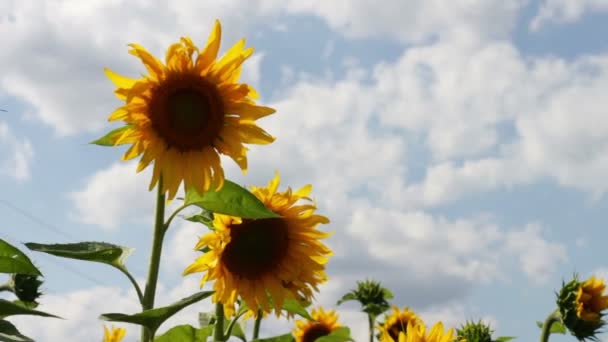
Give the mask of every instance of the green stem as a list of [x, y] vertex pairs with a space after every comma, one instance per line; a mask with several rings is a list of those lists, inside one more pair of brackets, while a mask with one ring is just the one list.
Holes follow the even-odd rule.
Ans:
[[169, 227], [172, 221], [178, 213], [187, 207], [191, 205], [190, 204], [186, 205], [184, 204], [176, 209], [170, 216], [167, 220], [164, 225], [164, 230], [166, 231]]
[[261, 310], [258, 310], [254, 325], [253, 332], [253, 338], [251, 339], [255, 340], [259, 338], [259, 335], [262, 318], [263, 318], [263, 314]]
[[[157, 186], [157, 193], [155, 219], [154, 232], [152, 244], [152, 248], [150, 257], [148, 275], [145, 290], [143, 295], [142, 308], [144, 310], [152, 309], [154, 306], [155, 295], [158, 277], [163, 241], [165, 230], [164, 222], [165, 200], [165, 195], [163, 191], [163, 178], [161, 174]], [[155, 334], [142, 327], [141, 337], [142, 342], [151, 342]]]
[[372, 314], [368, 314], [369, 332], [369, 341], [372, 342], [374, 341], [374, 324], [375, 318]]
[[231, 321], [228, 326], [224, 335], [225, 336], [228, 338], [230, 337], [234, 326], [238, 321], [242, 315], [246, 313], [246, 311], [236, 315]]
[[217, 303], [216, 306], [216, 320], [214, 332], [214, 336], [213, 341], [216, 342], [224, 342], [224, 331], [223, 327], [224, 323], [224, 315], [223, 304], [221, 303]]
[[137, 293], [139, 301], [143, 309], [143, 306], [144, 298], [140, 287], [136, 280], [133, 277], [127, 270], [121, 267], [117, 268], [124, 274], [125, 274], [133, 285]]
[[554, 323], [559, 322], [560, 322], [562, 318], [559, 309], [557, 309], [549, 315], [546, 319], [543, 325], [541, 335], [540, 341], [543, 342], [548, 342], [551, 329], [551, 327]]

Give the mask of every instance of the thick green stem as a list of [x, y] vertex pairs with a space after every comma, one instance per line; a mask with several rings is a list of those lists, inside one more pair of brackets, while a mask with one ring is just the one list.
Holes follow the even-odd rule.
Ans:
[[263, 318], [263, 314], [261, 310], [258, 310], [254, 325], [253, 332], [253, 336], [252, 340], [255, 340], [259, 338], [259, 334], [260, 330], [261, 322]]
[[[145, 310], [152, 309], [154, 306], [155, 295], [157, 284], [164, 234], [166, 230], [164, 225], [165, 199], [165, 195], [163, 191], [163, 178], [161, 174], [157, 186], [157, 191], [156, 208], [154, 230], [151, 253], [149, 263], [149, 267], [145, 290], [143, 296], [142, 308]], [[155, 335], [142, 327], [141, 337], [142, 342], [152, 342]]]
[[368, 314], [369, 332], [369, 341], [372, 342], [374, 341], [374, 326], [375, 316], [371, 314]]
[[562, 317], [561, 316], [559, 309], [557, 309], [549, 315], [546, 319], [544, 323], [542, 328], [540, 341], [543, 342], [548, 342], [551, 329], [551, 327], [554, 323], [559, 322], [560, 322]]
[[216, 342], [224, 342], [225, 339], [224, 334], [224, 327], [223, 329], [224, 321], [224, 315], [223, 304], [221, 303], [217, 303], [216, 306], [216, 320], [214, 332], [214, 336], [213, 341]]

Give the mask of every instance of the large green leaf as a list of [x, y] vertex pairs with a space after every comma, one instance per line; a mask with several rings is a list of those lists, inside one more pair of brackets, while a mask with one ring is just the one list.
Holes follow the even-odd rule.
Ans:
[[56, 244], [48, 244], [28, 243], [24, 244], [31, 250], [46, 253], [57, 256], [74, 259], [104, 263], [117, 267], [121, 269], [125, 269], [124, 262], [134, 249], [103, 242], [78, 242], [80, 243]]
[[[566, 334], [567, 330], [567, 328], [560, 322], [553, 322], [552, 327], [551, 325], [550, 333]], [[537, 326], [542, 329], [544, 324], [543, 322], [539, 321], [537, 321]]]
[[244, 188], [226, 179], [222, 187], [219, 191], [210, 191], [200, 194], [192, 187], [186, 192], [185, 205], [195, 205], [212, 212], [245, 218], [255, 219], [279, 217], [280, 216], [270, 210], [253, 194]]
[[5, 320], [0, 320], [0, 341], [5, 342], [35, 342], [30, 338], [21, 334], [13, 324]]
[[252, 342], [293, 342], [296, 340], [295, 339], [291, 333], [286, 334], [273, 337], [253, 340]]
[[342, 342], [353, 341], [351, 337], [350, 336], [350, 329], [347, 327], [340, 327], [328, 335], [316, 339], [315, 342]]
[[130, 315], [119, 313], [109, 313], [103, 314], [99, 317], [104, 320], [111, 321], [131, 323], [141, 325], [147, 327], [150, 331], [155, 332], [161, 324], [173, 315], [189, 305], [197, 302], [210, 296], [215, 292], [212, 291], [202, 291], [188, 297], [184, 298], [177, 302], [165, 307], [157, 308], [144, 311], [136, 314]]
[[34, 310], [10, 301], [4, 299], [0, 299], [0, 317], [4, 317], [14, 315], [35, 315], [39, 316], [60, 318], [60, 317], [40, 311]]
[[213, 326], [206, 327], [197, 329], [189, 325], [180, 325], [172, 328], [166, 332], [162, 335], [154, 339], [155, 342], [173, 342], [177, 341], [182, 342], [206, 342], [208, 337], [213, 334]]
[[36, 268], [28, 257], [18, 249], [4, 240], [0, 239], [0, 273], [23, 274], [42, 275], [40, 271]]
[[126, 129], [130, 128], [130, 125], [125, 125], [127, 126], [120, 127], [113, 130], [109, 132], [105, 135], [102, 137], [91, 142], [89, 143], [91, 144], [95, 144], [101, 146], [115, 146], [116, 141], [117, 141], [120, 136], [118, 133], [124, 132]]

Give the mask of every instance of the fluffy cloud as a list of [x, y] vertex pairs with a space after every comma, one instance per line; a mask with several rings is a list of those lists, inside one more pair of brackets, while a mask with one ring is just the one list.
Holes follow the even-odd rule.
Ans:
[[530, 24], [530, 29], [536, 31], [551, 22], [564, 23], [573, 22], [581, 18], [584, 14], [591, 13], [596, 13], [599, 11], [608, 11], [608, 1], [604, 0], [580, 0], [576, 1], [562, 0], [545, 0], [539, 9], [537, 14], [532, 20]]
[[320, 0], [306, 2], [292, 1], [287, 5], [287, 10], [292, 13], [313, 14], [325, 19], [332, 28], [344, 33], [348, 37], [362, 38], [369, 37], [388, 37], [405, 42], [413, 41], [417, 42], [440, 36], [449, 35], [454, 31], [461, 31], [480, 32], [488, 37], [504, 36], [512, 29], [517, 11], [528, 1], [524, 0], [509, 1], [467, 0], [450, 1], [430, 0], [386, 1], [379, 5], [363, 0], [352, 1], [342, 0], [329, 2]]
[[30, 179], [31, 174], [31, 165], [34, 155], [34, 151], [29, 139], [25, 138], [20, 139], [13, 134], [10, 130], [8, 124], [0, 120], [0, 143], [1, 145], [0, 150], [4, 155], [8, 155], [10, 157], [4, 157], [0, 159], [0, 174], [6, 175], [20, 182]]
[[[259, 20], [277, 11], [276, 6], [271, 6], [272, 2], [224, 1], [221, 5], [203, 4], [197, 1], [184, 1], [179, 5], [169, 7], [162, 1], [124, 3], [120, 1], [94, 1], [81, 5], [76, 5], [71, 1], [58, 1], [51, 5], [42, 1], [24, 2], [8, 0], [0, 3], [0, 33], [3, 37], [3, 52], [0, 56], [0, 92], [19, 98], [33, 108], [33, 112], [40, 121], [51, 126], [61, 136], [96, 130], [104, 126], [106, 116], [118, 105], [112, 94], [113, 85], [103, 74], [103, 67], [109, 67], [123, 73], [134, 76], [144, 68], [128, 53], [126, 43], [137, 42], [147, 47], [155, 54], [162, 53], [168, 44], [183, 35], [191, 35], [195, 42], [203, 44], [215, 18], [222, 18], [224, 26], [224, 49], [239, 38]], [[255, 79], [260, 60], [259, 56], [256, 62], [244, 69]]]

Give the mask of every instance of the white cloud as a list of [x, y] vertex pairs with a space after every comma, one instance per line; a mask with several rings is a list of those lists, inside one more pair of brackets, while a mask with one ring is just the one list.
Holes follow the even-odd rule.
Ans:
[[26, 138], [21, 139], [15, 136], [10, 130], [8, 125], [4, 122], [0, 121], [0, 143], [2, 147], [0, 147], [0, 152], [10, 156], [0, 158], [0, 173], [8, 176], [20, 182], [30, 179], [31, 175], [31, 166], [34, 155], [34, 150], [30, 141]]
[[608, 1], [604, 0], [579, 0], [575, 1], [567, 0], [544, 0], [538, 11], [537, 15], [532, 20], [530, 24], [530, 28], [532, 31], [536, 31], [549, 23], [569, 23], [577, 21], [584, 15], [590, 13], [596, 13], [602, 11], [608, 11]]
[[71, 214], [76, 221], [92, 225], [96, 225], [108, 230], [114, 230], [121, 225], [148, 220], [144, 222], [152, 222], [151, 216], [154, 209], [154, 193], [147, 190], [151, 174], [150, 167], [139, 174], [136, 171], [137, 161], [130, 162], [117, 162], [107, 169], [98, 171], [87, 180], [83, 189], [68, 194], [76, 210]]
[[291, 13], [306, 14], [312, 14], [325, 19], [330, 27], [345, 34], [347, 37], [362, 38], [374, 37], [379, 38], [386, 37], [405, 42], [412, 41], [417, 42], [440, 36], [450, 35], [454, 31], [477, 32], [488, 37], [504, 36], [512, 29], [517, 11], [528, 1], [524, 0], [505, 1], [483, 0], [460, 0], [454, 1], [430, 0], [384, 1], [381, 6], [365, 0], [348, 1], [350, 0], [326, 1], [319, 0], [306, 2], [298, 1], [290, 1], [287, 6], [287, 11]]
[[[3, 37], [3, 52], [0, 56], [0, 91], [21, 99], [33, 108], [34, 115], [61, 135], [68, 135], [96, 130], [104, 126], [108, 115], [119, 103], [113, 96], [113, 86], [103, 73], [103, 67], [109, 67], [127, 75], [135, 76], [145, 69], [127, 51], [127, 43], [138, 42], [155, 54], [161, 54], [167, 45], [184, 35], [190, 35], [199, 45], [204, 44], [216, 18], [222, 19], [224, 30], [223, 50], [246, 35], [253, 26], [279, 10], [271, 1], [253, 2], [234, 0], [215, 5], [196, 1], [186, 1], [167, 7], [163, 1], [148, 2], [92, 1], [76, 5], [71, 1], [64, 0], [49, 4], [43, 1], [3, 1], [0, 5], [0, 33]], [[245, 65], [244, 76], [256, 82], [261, 56]]]

